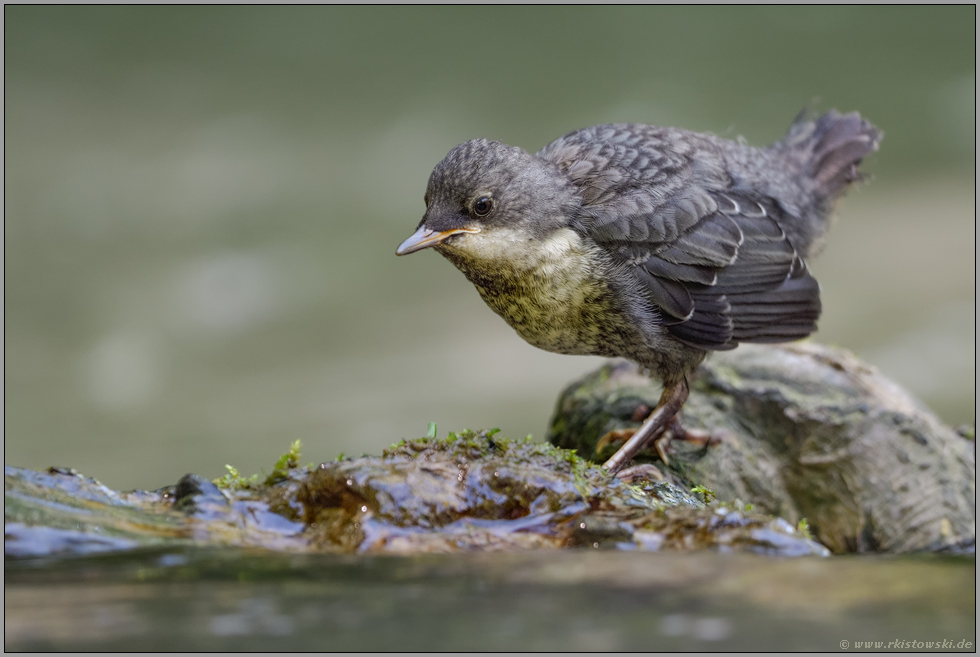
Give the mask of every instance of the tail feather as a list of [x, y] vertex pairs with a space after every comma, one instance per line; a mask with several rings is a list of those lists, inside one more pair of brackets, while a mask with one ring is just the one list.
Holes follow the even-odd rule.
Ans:
[[862, 118], [858, 112], [843, 114], [833, 110], [815, 119], [809, 119], [802, 114], [791, 128], [782, 144], [803, 156], [808, 165], [808, 175], [816, 182], [819, 195], [829, 200], [837, 197], [853, 182], [862, 179], [857, 167], [864, 156], [878, 149], [882, 134], [875, 126]]
[[877, 149], [881, 136], [880, 130], [862, 118], [856, 111], [842, 116], [833, 110], [817, 121], [816, 134], [820, 135], [821, 131], [825, 129], [814, 149], [812, 175], [827, 196], [836, 196], [849, 184], [860, 178], [857, 167], [863, 157]]

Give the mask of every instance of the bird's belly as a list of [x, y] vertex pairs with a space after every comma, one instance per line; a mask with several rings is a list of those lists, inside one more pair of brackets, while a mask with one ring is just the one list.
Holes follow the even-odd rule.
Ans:
[[485, 302], [524, 338], [528, 343], [545, 350], [567, 354], [592, 354], [598, 342], [598, 332], [595, 326], [586, 320], [580, 309], [561, 304], [556, 298], [551, 298], [543, 294], [501, 294], [478, 288]]

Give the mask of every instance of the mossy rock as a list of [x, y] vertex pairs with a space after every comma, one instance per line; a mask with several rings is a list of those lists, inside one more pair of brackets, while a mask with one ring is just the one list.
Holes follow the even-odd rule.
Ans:
[[[711, 354], [696, 375], [681, 419], [685, 427], [712, 430], [721, 443], [702, 449], [674, 440], [667, 467], [650, 453], [636, 459], [653, 463], [655, 477], [686, 488], [701, 484], [723, 500], [737, 500], [796, 524], [805, 518], [815, 538], [834, 552], [895, 552], [936, 551], [973, 552], [975, 548], [975, 442], [947, 426], [909, 394], [846, 351], [808, 343], [783, 346], [744, 345], [733, 351]], [[613, 452], [612, 447], [595, 455], [595, 443], [610, 430], [638, 427], [644, 408], [655, 407], [662, 389], [625, 361], [612, 361], [570, 385], [560, 396], [548, 440], [601, 462]]]
[[490, 432], [463, 431], [444, 440], [425, 438], [399, 443], [380, 455], [299, 467], [297, 444], [264, 481], [232, 474], [216, 482], [189, 474], [174, 486], [152, 492], [118, 493], [74, 472], [5, 469], [5, 549], [8, 557], [117, 550], [163, 544], [256, 547], [290, 552], [425, 553], [589, 547], [635, 550], [694, 550], [706, 548], [784, 555], [826, 555], [826, 550], [784, 521], [766, 514], [701, 502], [696, 496], [667, 482], [633, 487], [571, 452], [548, 444], [497, 438]]

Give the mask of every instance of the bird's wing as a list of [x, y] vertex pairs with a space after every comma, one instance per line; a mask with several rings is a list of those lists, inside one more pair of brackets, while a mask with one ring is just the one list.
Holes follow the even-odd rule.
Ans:
[[701, 349], [729, 349], [741, 342], [782, 342], [806, 337], [815, 330], [820, 311], [819, 287], [779, 224], [780, 210], [776, 204], [765, 200], [757, 201], [735, 193], [705, 192], [698, 190], [662, 207], [652, 214], [622, 216], [616, 221], [596, 212], [588, 232], [593, 239], [630, 267], [649, 299], [660, 308], [669, 333], [680, 341]]
[[682, 146], [664, 144], [659, 133], [643, 134], [649, 126], [601, 126], [613, 135], [587, 135], [550, 146], [539, 154], [557, 163], [582, 190], [583, 204], [580, 228], [632, 272], [648, 299], [660, 309], [662, 321], [671, 336], [698, 349], [716, 350], [733, 348], [740, 342], [782, 342], [805, 337], [814, 331], [820, 311], [819, 286], [779, 224], [792, 220], [775, 200], [747, 192], [721, 191], [697, 183], [699, 163], [686, 156]]

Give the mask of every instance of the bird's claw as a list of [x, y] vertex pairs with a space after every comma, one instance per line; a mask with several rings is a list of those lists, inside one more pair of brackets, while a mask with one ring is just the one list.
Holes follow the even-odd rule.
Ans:
[[635, 433], [635, 429], [616, 429], [608, 432], [601, 437], [595, 446], [595, 453], [598, 454], [607, 447], [614, 444], [620, 444], [624, 443]]
[[[665, 465], [669, 465], [670, 444], [674, 439], [697, 445], [705, 449], [720, 444], [728, 434], [724, 430], [710, 431], [699, 429], [685, 429], [680, 422], [679, 417], [675, 416], [664, 431], [652, 440], [652, 445], [648, 444], [647, 448], [652, 447]], [[605, 434], [597, 441], [594, 453], [598, 454], [611, 445], [625, 443], [636, 433], [636, 429], [614, 429]]]
[[671, 425], [665, 433], [670, 435], [670, 440], [679, 440], [701, 446], [705, 448], [719, 445], [722, 442], [727, 439], [730, 435], [726, 430], [722, 429], [711, 431], [700, 429], [687, 429], [682, 426], [676, 417]]
[[666, 479], [663, 474], [655, 465], [647, 463], [635, 465], [624, 469], [617, 473], [616, 477], [625, 483], [632, 484], [638, 481], [651, 481], [664, 482]]
[[[594, 453], [599, 454], [607, 447], [614, 444], [622, 444], [628, 441], [635, 433], [636, 429], [616, 429], [608, 432], [602, 436], [596, 444]], [[667, 447], [670, 441], [670, 437], [667, 432], [655, 438], [652, 446], [660, 458], [665, 464], [669, 465], [669, 459], [667, 455]]]

